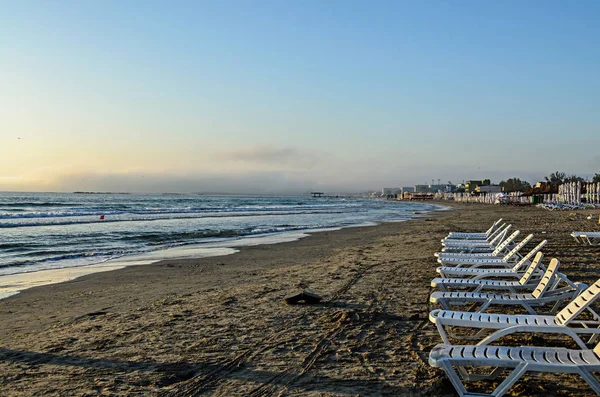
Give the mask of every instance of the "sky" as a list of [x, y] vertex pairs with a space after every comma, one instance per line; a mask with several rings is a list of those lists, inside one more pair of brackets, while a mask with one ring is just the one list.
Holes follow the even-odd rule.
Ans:
[[513, 176], [533, 182], [555, 171], [588, 176], [600, 171], [600, 30], [598, 1], [503, 1], [481, 0], [441, 1], [264, 0], [212, 1], [0, 1], [0, 190], [264, 193], [292, 193], [309, 191], [348, 192], [427, 183], [489, 178], [496, 182]]

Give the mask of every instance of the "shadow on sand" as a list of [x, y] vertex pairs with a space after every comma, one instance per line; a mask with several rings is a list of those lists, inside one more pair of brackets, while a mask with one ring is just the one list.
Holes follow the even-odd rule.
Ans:
[[[163, 388], [161, 395], [188, 395], [187, 391], [193, 390], [195, 394], [209, 391], [219, 379], [231, 379], [251, 383], [251, 387], [258, 389], [281, 386], [288, 388], [292, 386], [289, 379], [294, 379], [293, 388], [299, 391], [311, 391], [330, 392], [355, 395], [359, 390], [369, 394], [379, 394], [410, 396], [419, 394], [416, 390], [404, 387], [391, 385], [383, 381], [372, 379], [340, 379], [321, 376], [314, 376], [304, 373], [283, 372], [279, 373], [270, 371], [256, 370], [243, 365], [233, 366], [208, 363], [167, 363], [123, 361], [98, 358], [71, 356], [0, 348], [0, 361], [7, 363], [37, 365], [71, 366], [75, 367], [122, 372], [140, 372], [154, 375], [155, 380], [152, 389]], [[211, 382], [206, 382], [209, 377]]]

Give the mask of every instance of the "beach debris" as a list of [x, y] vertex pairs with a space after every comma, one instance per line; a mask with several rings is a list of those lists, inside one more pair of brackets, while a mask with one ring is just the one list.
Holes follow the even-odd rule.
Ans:
[[314, 304], [319, 303], [322, 299], [322, 297], [310, 292], [306, 291], [299, 292], [301, 293], [288, 296], [284, 298], [285, 303], [291, 305], [304, 303], [305, 304]]

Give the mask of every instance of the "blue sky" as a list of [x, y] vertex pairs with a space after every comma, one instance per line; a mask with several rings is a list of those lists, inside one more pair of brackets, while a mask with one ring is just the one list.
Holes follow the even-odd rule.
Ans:
[[231, 1], [209, 2], [108, 1], [16, 2], [0, 1], [0, 83], [3, 88], [0, 99], [0, 190], [111, 190], [125, 186], [134, 191], [173, 191], [283, 192], [314, 189], [345, 191], [415, 184], [436, 179], [458, 181], [489, 176], [494, 180], [517, 176], [532, 182], [556, 170], [587, 175], [600, 171], [600, 88], [599, 3], [595, 1], [427, 1], [419, 2], [397, 1]]

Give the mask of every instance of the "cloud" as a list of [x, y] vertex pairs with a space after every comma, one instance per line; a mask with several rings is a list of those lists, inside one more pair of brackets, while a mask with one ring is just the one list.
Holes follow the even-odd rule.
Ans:
[[308, 152], [292, 146], [282, 147], [257, 146], [249, 148], [217, 153], [217, 157], [225, 160], [259, 164], [260, 165], [295, 168], [304, 168], [312, 166], [319, 162], [319, 154], [315, 152]]

